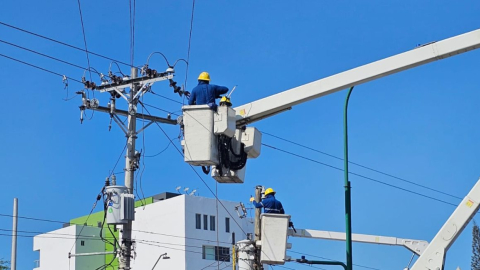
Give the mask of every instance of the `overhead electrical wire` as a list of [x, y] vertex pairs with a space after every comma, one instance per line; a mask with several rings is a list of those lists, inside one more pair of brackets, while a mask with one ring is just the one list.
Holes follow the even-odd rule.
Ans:
[[100, 54], [80, 48], [76, 46], [57, 40], [26, 30], [6, 23], [0, 21], [0, 25], [4, 25], [5, 26], [22, 32], [42, 38], [62, 45], [75, 49], [80, 51], [87, 52], [92, 55], [94, 55], [108, 60], [117, 62], [127, 66], [131, 67], [131, 65], [125, 62], [120, 61]]
[[[94, 203], [91, 210], [90, 211], [83, 225], [82, 226], [78, 235], [82, 235], [80, 234], [82, 233], [84, 228], [88, 222], [88, 221], [90, 217], [97, 205], [97, 204], [101, 197], [103, 192], [103, 188], [102, 191], [98, 194]], [[75, 246], [78, 240], [78, 236], [77, 236], [69, 252], [71, 252]]]
[[[376, 169], [354, 162], [349, 161], [349, 163], [368, 170], [387, 176], [407, 183], [432, 191], [454, 198], [462, 200], [462, 198], [433, 188], [420, 184], [408, 180]], [[278, 139], [287, 142], [301, 147], [327, 156], [331, 157], [335, 159], [343, 161], [343, 158], [330, 154], [299, 143], [286, 139], [275, 135], [264, 131], [260, 131], [264, 134]]]
[[[439, 202], [453, 206], [457, 206], [457, 205], [440, 199], [419, 193], [411, 190], [393, 185], [382, 181], [358, 174], [350, 171], [349, 174], [357, 176], [377, 183], [397, 189], [413, 194], [426, 198]], [[343, 169], [338, 167], [321, 162], [304, 156], [275, 147], [264, 143], [262, 143], [262, 145], [275, 150], [300, 158], [331, 168], [336, 170], [343, 171]]]
[[86, 38], [84, 25], [82, 12], [80, 0], [77, 0], [79, 10], [80, 18], [81, 25], [82, 29], [84, 43], [86, 56], [87, 59], [88, 69], [90, 77], [90, 81], [92, 81], [92, 77], [90, 69], [90, 62], [88, 50]]
[[[301, 252], [294, 251], [290, 250], [287, 250], [287, 252], [295, 253], [301, 255], [323, 259], [331, 261], [335, 261], [332, 259], [328, 258], [314, 255], [308, 254]], [[382, 270], [380, 269], [371, 267], [357, 264], [352, 264], [355, 266], [368, 269], [375, 270]]]
[[[43, 56], [56, 61], [84, 70], [89, 70], [89, 69], [78, 65], [61, 59], [48, 55], [44, 54], [39, 52], [22, 46], [12, 43], [8, 42], [4, 40], [0, 40], [0, 42], [1, 42], [8, 45], [16, 47], [20, 49], [28, 51], [34, 53], [38, 55]], [[99, 75], [101, 74], [93, 68], [90, 69], [92, 70]]]
[[0, 54], [0, 56], [4, 57], [17, 62], [33, 67], [44, 71], [61, 77], [63, 78], [64, 76], [70, 80], [77, 82], [83, 85], [83, 83], [79, 80], [69, 77], [53, 71], [37, 66], [26, 62], [9, 56], [2, 54]]
[[[7, 214], [1, 214], [0, 212], [0, 216], [7, 217], [16, 217], [22, 219], [38, 221], [54, 223], [58, 223], [63, 224], [68, 223], [70, 222], [61, 221], [46, 219], [37, 218], [22, 216], [15, 216]], [[77, 224], [80, 225], [82, 224]]]
[[[462, 199], [461, 197], [454, 195], [423, 185], [408, 180], [388, 173], [383, 172], [379, 170], [357, 163], [353, 162], [348, 162], [354, 165], [367, 169], [383, 175], [391, 177], [404, 182], [436, 192], [456, 199]], [[305, 148], [337, 159], [342, 160], [342, 158], [338, 157], [316, 149], [306, 146], [278, 136], [272, 134], [261, 130], [262, 133], [276, 138]], [[158, 96], [176, 103], [182, 103], [177, 101], [161, 95], [152, 92], [153, 94]], [[335, 169], [339, 169], [339, 168], [323, 163], [317, 161], [313, 161], [321, 164]], [[457, 205], [442, 201], [447, 204], [456, 206]], [[288, 154], [294, 154], [289, 152]], [[433, 198], [434, 200], [438, 199]], [[390, 184], [384, 183], [388, 185]], [[407, 191], [411, 193], [413, 192]], [[314, 160], [309, 160], [312, 161]], [[440, 201], [442, 200], [437, 200]]]
[[125, 148], [126, 150], [128, 144], [128, 140], [127, 140], [124, 147], [119, 156], [117, 159], [116, 163], [115, 164], [111, 170], [110, 169], [109, 175], [111, 175], [115, 174], [115, 170], [122, 156], [125, 151]]
[[[453, 206], [457, 206], [457, 205], [440, 199], [417, 192], [404, 188], [400, 187], [369, 177], [353, 172], [350, 172], [350, 174], [369, 180], [384, 185], [394, 188], [429, 199]], [[331, 165], [322, 162], [293, 153], [267, 144], [262, 143], [262, 145], [297, 157], [308, 160], [315, 163], [332, 168], [333, 169], [343, 171], [341, 168]], [[455, 198], [459, 198], [459, 197], [452, 195], [449, 194], [450, 196]], [[431, 189], [426, 186], [424, 186], [428, 189]], [[264, 132], [262, 131], [262, 133], [266, 133]], [[279, 138], [281, 137], [275, 136]], [[442, 193], [441, 190], [440, 193]], [[178, 101], [173, 101], [176, 102]], [[178, 152], [178, 147], [177, 150]]]
[[[195, 0], [193, 0], [192, 3], [192, 7], [190, 24], [189, 37], [188, 43], [187, 60], [185, 61], [186, 65], [185, 81], [184, 84], [185, 89], [187, 89], [188, 72], [189, 68], [190, 59], [191, 43], [193, 27], [194, 18], [195, 4]], [[185, 96], [183, 96], [182, 103], [183, 105], [185, 102]], [[177, 62], [175, 62], [174, 66], [175, 66]]]

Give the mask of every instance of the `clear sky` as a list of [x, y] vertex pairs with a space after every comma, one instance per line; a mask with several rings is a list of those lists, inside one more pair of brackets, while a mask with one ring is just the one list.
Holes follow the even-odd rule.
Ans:
[[[200, 71], [209, 71], [215, 84], [238, 87], [233, 96], [233, 105], [239, 105], [361, 65], [412, 49], [417, 45], [454, 36], [479, 28], [480, 3], [476, 1], [271, 1], [239, 1], [197, 0], [195, 8], [187, 88], [192, 89]], [[398, 177], [463, 198], [480, 176], [478, 161], [480, 74], [478, 63], [480, 51], [474, 51], [374, 81], [354, 88], [350, 105], [350, 160]], [[79, 97], [67, 102], [62, 100], [67, 96], [61, 77], [0, 57], [0, 82], [3, 99], [0, 118], [2, 149], [0, 156], [3, 195], [0, 199], [0, 214], [11, 214], [13, 198], [18, 196], [21, 216], [65, 221], [87, 214], [124, 146], [125, 138], [117, 125], [108, 132], [109, 116], [99, 113], [79, 125]], [[260, 158], [248, 162], [246, 179], [243, 185], [218, 185], [218, 196], [222, 199], [247, 202], [257, 184], [273, 187], [298, 228], [344, 231], [343, 172], [268, 148], [263, 148]], [[352, 175], [353, 231], [359, 233], [392, 236], [430, 241], [453, 211], [453, 206]], [[343, 156], [342, 113], [346, 90], [297, 106], [292, 110], [254, 124], [260, 130], [336, 156]], [[167, 1], [138, 1], [136, 5], [135, 36], [135, 65], [143, 65], [151, 51], [163, 52], [171, 62], [187, 56], [192, 2], [187, 0]], [[0, 21], [80, 47], [84, 46], [77, 1], [4, 1], [0, 10]], [[126, 62], [130, 61], [129, 1], [101, 1], [81, 0], [88, 50]], [[174, 190], [176, 186], [189, 187], [208, 197], [212, 195], [172, 146], [160, 155], [145, 159], [142, 186], [146, 196]], [[354, 263], [374, 269], [403, 269], [408, 264], [411, 253], [400, 247], [353, 244]], [[0, 39], [86, 67], [85, 53], [0, 25]], [[81, 80], [82, 70], [0, 43], [0, 53]], [[293, 251], [344, 261], [344, 243], [292, 238]], [[470, 269], [471, 243], [471, 223], [447, 254], [446, 269]], [[352, 165], [351, 171], [377, 180], [454, 204], [460, 200], [428, 190]], [[264, 143], [334, 166], [343, 167], [341, 161], [264, 134]], [[153, 156], [167, 146], [168, 141], [156, 126], [151, 126], [138, 141], [138, 150], [142, 149]], [[32, 238], [19, 238], [18, 269], [31, 269], [38, 255], [32, 252]], [[19, 230], [42, 232], [59, 228], [60, 224], [21, 219]], [[145, 102], [168, 111], [180, 111], [180, 104], [150, 94], [145, 97]], [[182, 101], [165, 82], [153, 86], [153, 91], [178, 101]], [[91, 66], [104, 73], [108, 72], [110, 61], [90, 55]], [[0, 257], [10, 258], [10, 237], [0, 235]], [[155, 54], [149, 64], [160, 71], [167, 68], [162, 58]], [[179, 63], [176, 80], [183, 84], [186, 65]], [[11, 219], [0, 216], [0, 230], [11, 229]], [[171, 138], [179, 134], [178, 126], [164, 126]], [[83, 87], [70, 81], [69, 95]], [[103, 106], [108, 102], [108, 95], [96, 93]], [[308, 269], [304, 265], [288, 264], [292, 269]], [[215, 188], [215, 181], [204, 175], [209, 186]], [[165, 112], [149, 109], [155, 115], [166, 116]], [[125, 162], [121, 160], [115, 171], [122, 171]], [[121, 65], [122, 72], [128, 73], [128, 67]]]

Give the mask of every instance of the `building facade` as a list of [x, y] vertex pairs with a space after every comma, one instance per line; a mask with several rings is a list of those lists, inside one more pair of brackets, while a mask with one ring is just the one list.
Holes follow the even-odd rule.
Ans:
[[[251, 219], [240, 218], [235, 209], [239, 203], [209, 198], [168, 193], [164, 193], [136, 202], [135, 215], [132, 236], [135, 242], [134, 252], [135, 256], [131, 264], [132, 269], [152, 269], [156, 263], [155, 269], [176, 269], [195, 270], [212, 267], [228, 268], [232, 263], [232, 242], [248, 238], [246, 234], [253, 232], [253, 225]], [[104, 243], [100, 237], [100, 227], [102, 227], [104, 215], [103, 211], [91, 215], [78, 240], [74, 240], [83, 226], [79, 225], [73, 225], [48, 233], [50, 237], [45, 237], [45, 234], [34, 237], [34, 249], [40, 252], [39, 266], [34, 270], [93, 270], [104, 265], [112, 265], [107, 269], [118, 269], [118, 261], [111, 255], [102, 255], [68, 258], [68, 253], [76, 254], [80, 253], [113, 251], [113, 246], [108, 243]], [[119, 239], [119, 231], [112, 225], [109, 231], [105, 224], [101, 234], [107, 242], [114, 242], [114, 239]], [[86, 217], [71, 220], [71, 224], [82, 224], [86, 223]], [[69, 239], [59, 238], [51, 238], [54, 233], [67, 235]]]

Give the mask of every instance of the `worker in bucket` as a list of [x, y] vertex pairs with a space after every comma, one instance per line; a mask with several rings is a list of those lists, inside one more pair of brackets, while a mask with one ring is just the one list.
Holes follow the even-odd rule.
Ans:
[[277, 193], [271, 188], [267, 188], [265, 191], [265, 199], [264, 199], [259, 203], [256, 202], [252, 196], [250, 200], [256, 208], [264, 208], [264, 213], [283, 214], [285, 214], [285, 212], [281, 202], [276, 199], [274, 195]]
[[216, 111], [217, 105], [215, 101], [218, 98], [220, 98], [220, 95], [227, 93], [229, 89], [227, 87], [210, 84], [210, 76], [208, 72], [202, 72], [198, 78], [198, 84], [192, 91], [190, 95], [188, 105], [203, 105], [207, 104], [212, 110]]

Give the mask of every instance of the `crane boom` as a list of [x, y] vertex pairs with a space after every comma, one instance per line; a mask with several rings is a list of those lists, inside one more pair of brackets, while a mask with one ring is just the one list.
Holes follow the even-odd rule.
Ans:
[[472, 189], [459, 205], [442, 227], [410, 270], [443, 270], [446, 253], [450, 247], [455, 241], [478, 211], [480, 207], [480, 178]]
[[417, 47], [412, 50], [399, 54], [368, 64], [297, 87], [285, 91], [235, 108], [236, 116], [237, 126], [242, 126], [274, 115], [289, 109], [293, 106], [351, 87], [415, 67], [476, 49], [480, 47], [480, 29], [473, 31], [436, 42]]
[[[421, 255], [428, 245], [428, 241], [407, 239], [393, 237], [373, 235], [357, 234], [352, 234], [352, 241], [356, 242], [374, 244], [396, 246], [402, 246], [413, 252], [417, 255]], [[342, 232], [323, 231], [307, 229], [288, 229], [287, 233], [289, 236], [296, 237], [329, 240], [346, 241], [346, 233]]]

